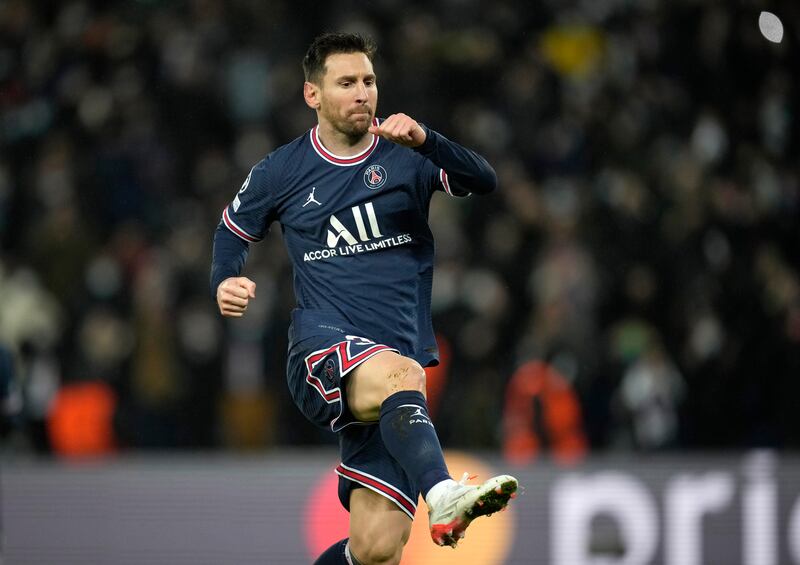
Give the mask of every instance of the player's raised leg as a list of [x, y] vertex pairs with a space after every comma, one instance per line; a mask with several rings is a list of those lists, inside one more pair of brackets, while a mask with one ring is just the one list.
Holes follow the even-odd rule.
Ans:
[[425, 395], [425, 374], [423, 369], [416, 361], [393, 352], [386, 351], [378, 354], [361, 365], [346, 379], [346, 394], [348, 406], [355, 417], [362, 421], [379, 421], [381, 436], [388, 451], [399, 463], [425, 496], [433, 485], [450, 478], [439, 441], [429, 415]]
[[437, 435], [428, 411], [425, 395], [425, 372], [416, 361], [392, 352], [383, 352], [362, 364], [347, 379], [346, 386], [348, 406], [355, 417], [363, 421], [379, 420], [382, 439], [388, 451], [399, 463], [419, 488], [429, 507], [429, 517], [432, 539], [439, 545], [456, 545], [473, 519], [503, 509], [517, 490], [517, 480], [507, 475], [493, 478], [478, 487], [451, 480]]

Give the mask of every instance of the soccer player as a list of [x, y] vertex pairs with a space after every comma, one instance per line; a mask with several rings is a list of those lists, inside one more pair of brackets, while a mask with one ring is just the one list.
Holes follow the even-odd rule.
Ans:
[[439, 363], [430, 310], [434, 247], [427, 219], [431, 196], [438, 190], [452, 196], [490, 193], [496, 186], [496, 173], [481, 156], [453, 142], [401, 112], [379, 121], [375, 116], [378, 98], [377, 80], [372, 66], [375, 44], [358, 34], [326, 34], [314, 39], [303, 61], [305, 103], [317, 112], [318, 126], [257, 162], [223, 216], [215, 233], [211, 285], [223, 317], [242, 317], [256, 293], [256, 283], [241, 275], [251, 242], [262, 240], [273, 221], [279, 221], [293, 266], [296, 303], [289, 332], [287, 379], [294, 402], [309, 420], [338, 434], [340, 442], [339, 499], [350, 514], [349, 537], [329, 548], [317, 561], [318, 565], [398, 563], [407, 541], [420, 492], [428, 505], [430, 529], [435, 544], [456, 546], [472, 519], [501, 510], [516, 493], [517, 479], [503, 474], [476, 486], [451, 479], [426, 403], [424, 367]]

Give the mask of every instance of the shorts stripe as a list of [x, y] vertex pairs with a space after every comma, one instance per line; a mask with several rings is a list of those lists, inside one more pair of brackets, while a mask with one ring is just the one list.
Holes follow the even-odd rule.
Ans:
[[335, 471], [339, 476], [357, 483], [385, 497], [393, 502], [413, 520], [416, 509], [416, 504], [405, 494], [397, 488], [378, 478], [346, 466], [343, 464], [339, 464]]
[[[376, 344], [369, 347], [360, 353], [354, 356], [350, 354], [351, 341], [347, 340], [335, 344], [325, 349], [312, 352], [305, 358], [306, 372], [305, 381], [310, 385], [322, 396], [326, 403], [331, 404], [341, 401], [341, 390], [338, 386], [327, 390], [320, 378], [312, 373], [318, 364], [331, 354], [337, 353], [339, 364], [340, 379], [357, 367], [380, 352], [387, 351], [399, 352], [398, 350], [382, 344]], [[336, 431], [336, 424], [342, 414], [342, 410], [340, 406], [339, 414], [329, 422], [332, 430]]]
[[305, 360], [307, 371], [306, 380], [310, 385], [314, 386], [327, 403], [332, 403], [338, 400], [341, 395], [340, 389], [336, 387], [327, 391], [319, 378], [312, 374], [319, 362], [332, 353], [337, 353], [340, 363], [340, 376], [343, 377], [359, 365], [378, 353], [384, 351], [398, 351], [385, 345], [377, 344], [367, 349], [354, 357], [350, 356], [350, 341], [342, 341], [326, 349], [313, 352], [307, 356]]

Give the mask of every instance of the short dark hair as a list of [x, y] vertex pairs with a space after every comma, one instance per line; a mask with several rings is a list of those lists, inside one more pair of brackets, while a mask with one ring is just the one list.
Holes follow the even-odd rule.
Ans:
[[371, 62], [378, 47], [371, 38], [355, 33], [332, 33], [328, 32], [317, 36], [311, 44], [303, 60], [302, 64], [306, 81], [313, 82], [318, 82], [325, 73], [325, 63], [329, 55], [341, 53], [364, 53]]

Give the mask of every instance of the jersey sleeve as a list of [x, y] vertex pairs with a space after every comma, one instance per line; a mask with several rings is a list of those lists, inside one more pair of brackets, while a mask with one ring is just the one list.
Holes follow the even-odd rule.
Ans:
[[254, 166], [231, 203], [223, 210], [222, 223], [233, 233], [240, 238], [248, 242], [258, 242], [268, 233], [270, 224], [275, 220], [274, 189], [274, 166], [267, 157]]
[[471, 193], [451, 186], [447, 172], [427, 159], [423, 159], [421, 174], [423, 185], [427, 187], [429, 193], [431, 194], [436, 191], [441, 191], [450, 196], [459, 197], [466, 197]]
[[496, 173], [489, 163], [479, 154], [451, 140], [420, 123], [426, 134], [426, 139], [424, 143], [412, 150], [430, 162], [434, 166], [425, 168], [426, 175], [434, 175], [428, 181], [432, 190], [440, 190], [451, 196], [463, 197], [473, 193], [480, 194], [486, 194], [493, 191], [497, 185]]

